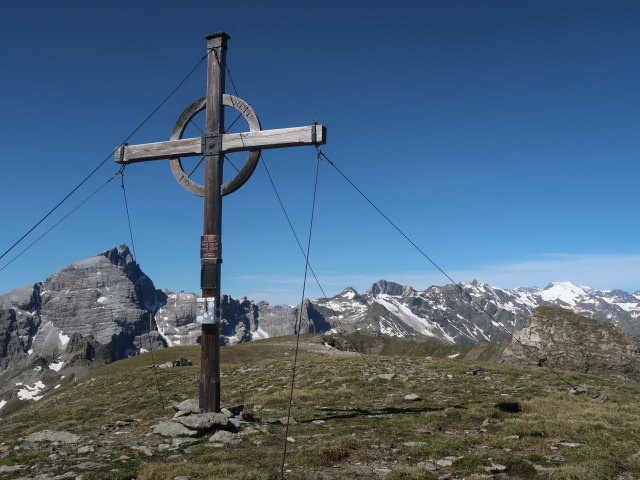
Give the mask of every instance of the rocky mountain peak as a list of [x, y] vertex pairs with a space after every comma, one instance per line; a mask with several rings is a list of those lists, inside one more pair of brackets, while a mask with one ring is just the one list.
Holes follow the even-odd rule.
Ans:
[[135, 263], [132, 255], [129, 248], [126, 244], [121, 244], [118, 248], [114, 247], [97, 255], [99, 256], [103, 256], [107, 258], [111, 263], [119, 267], [124, 268], [131, 263]]
[[545, 301], [560, 301], [570, 306], [574, 306], [579, 299], [588, 295], [588, 293], [583, 289], [569, 282], [552, 282], [540, 292], [540, 297]]
[[352, 300], [357, 297], [359, 296], [358, 292], [352, 287], [349, 286], [333, 298], [335, 298], [341, 300]]
[[398, 296], [402, 295], [405, 287], [397, 283], [388, 281], [381, 279], [372, 285], [366, 292], [366, 294], [376, 296], [381, 294], [385, 295], [389, 295]]
[[143, 289], [148, 291], [148, 295], [156, 290], [151, 281], [143, 272], [135, 260], [129, 248], [126, 244], [122, 244], [116, 249], [115, 247], [99, 254], [95, 257], [105, 257], [114, 265], [121, 269], [130, 281], [132, 281], [138, 288], [135, 290]]
[[406, 285], [408, 286], [403, 286], [401, 295], [404, 296], [411, 296], [415, 294], [416, 294], [416, 292], [413, 288], [413, 287]]

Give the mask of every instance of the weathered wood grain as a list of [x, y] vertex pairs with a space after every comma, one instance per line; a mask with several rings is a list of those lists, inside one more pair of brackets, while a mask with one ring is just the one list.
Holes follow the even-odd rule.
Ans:
[[[296, 146], [313, 145], [312, 132], [313, 126], [305, 126], [280, 129], [264, 130], [230, 134], [224, 134], [222, 141], [222, 153]], [[115, 159], [117, 163], [127, 164], [162, 159], [202, 155], [201, 137], [127, 146], [121, 161], [121, 154], [122, 145], [115, 150]], [[326, 144], [326, 128], [321, 125], [316, 125], [316, 139], [315, 144]]]
[[[127, 164], [176, 157], [184, 157], [201, 155], [201, 138], [193, 138], [136, 145], [121, 146], [116, 149], [115, 154], [115, 161], [118, 163]], [[124, 148], [124, 156], [121, 160], [121, 149]]]
[[[313, 145], [312, 134], [312, 126], [305, 126], [280, 129], [266, 130], [228, 134], [224, 134], [222, 142], [222, 151], [226, 153], [257, 149], [264, 149], [296, 146]], [[326, 143], [326, 129], [320, 125], [316, 125], [316, 144], [322, 144]]]

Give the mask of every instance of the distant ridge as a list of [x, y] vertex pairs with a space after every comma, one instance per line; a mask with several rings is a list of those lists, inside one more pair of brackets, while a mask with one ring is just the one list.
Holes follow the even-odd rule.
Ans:
[[[199, 341], [200, 327], [195, 321], [196, 293], [160, 291], [133, 259], [128, 247], [123, 245], [61, 268], [43, 281], [0, 295], [0, 402], [0, 411], [11, 400], [37, 398], [46, 390], [84, 374], [96, 366], [153, 349], [182, 345], [196, 345]], [[565, 282], [553, 282], [544, 288], [530, 287], [503, 289], [476, 281], [459, 284], [491, 317], [479, 310], [455, 285], [433, 286], [422, 291], [381, 278], [362, 294], [349, 286], [334, 297], [303, 301], [301, 333], [356, 332], [414, 340], [434, 340], [445, 343], [463, 345], [508, 339], [510, 331], [523, 330], [536, 306], [551, 306], [567, 308], [581, 315], [616, 326], [632, 336], [640, 336], [640, 292], [630, 293], [620, 290], [602, 291]], [[245, 298], [235, 299], [225, 295], [222, 300], [221, 344], [233, 344], [294, 333], [300, 307], [277, 305]]]

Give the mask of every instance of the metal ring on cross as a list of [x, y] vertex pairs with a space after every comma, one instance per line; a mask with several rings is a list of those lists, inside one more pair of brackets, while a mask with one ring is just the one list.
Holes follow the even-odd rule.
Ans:
[[[247, 160], [240, 172], [231, 180], [221, 185], [220, 195], [226, 195], [232, 193], [245, 184], [254, 171], [258, 163], [260, 155], [260, 149], [249, 151]], [[181, 139], [186, 127], [195, 116], [206, 108], [206, 96], [190, 104], [181, 114], [172, 131], [171, 141]], [[222, 97], [222, 104], [235, 109], [243, 115], [248, 124], [251, 131], [257, 131], [261, 130], [259, 119], [251, 107], [245, 102], [239, 98], [225, 93]], [[173, 173], [176, 179], [181, 186], [193, 194], [200, 196], [204, 196], [204, 186], [197, 183], [190, 179], [184, 171], [180, 158], [171, 158], [170, 165]]]

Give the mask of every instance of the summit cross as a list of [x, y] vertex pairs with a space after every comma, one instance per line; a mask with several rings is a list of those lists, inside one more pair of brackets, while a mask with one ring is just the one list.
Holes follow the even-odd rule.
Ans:
[[[308, 145], [318, 145], [326, 143], [326, 127], [317, 125], [269, 130], [261, 130], [260, 122], [252, 108], [240, 98], [224, 93], [227, 41], [230, 37], [223, 32], [206, 35], [208, 56], [206, 96], [194, 102], [183, 111], [174, 127], [169, 141], [135, 145], [121, 145], [115, 151], [115, 162], [125, 164], [156, 160], [169, 159], [172, 171], [181, 186], [196, 195], [204, 197], [204, 227], [200, 245], [202, 302], [198, 303], [199, 314], [198, 319], [202, 323], [200, 388], [199, 397], [200, 408], [206, 412], [220, 412], [220, 324], [221, 314], [220, 293], [222, 253], [221, 231], [222, 197], [235, 191], [247, 182], [258, 164], [261, 149]], [[222, 183], [225, 152], [249, 151], [247, 162], [236, 176], [228, 182]], [[224, 105], [233, 108], [240, 112], [249, 125], [249, 132], [226, 134], [224, 130]], [[204, 186], [192, 181], [184, 171], [180, 157], [203, 156], [205, 165]], [[206, 108], [206, 118], [204, 135], [194, 138], [182, 138], [185, 129], [194, 116]]]

